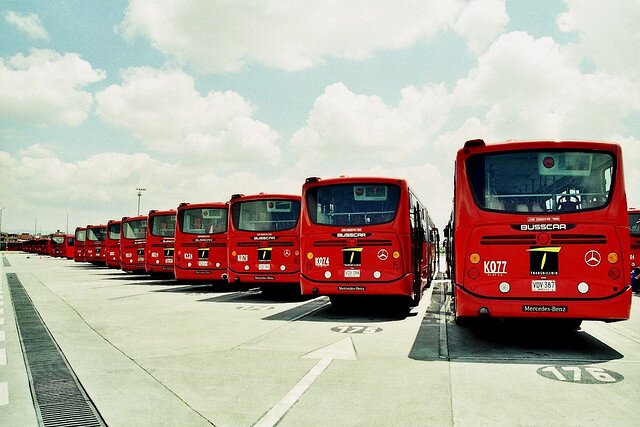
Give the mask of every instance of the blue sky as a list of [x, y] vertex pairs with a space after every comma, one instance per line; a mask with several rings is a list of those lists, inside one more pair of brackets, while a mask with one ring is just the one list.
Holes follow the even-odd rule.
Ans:
[[306, 176], [379, 175], [406, 177], [442, 227], [450, 210], [454, 154], [466, 139], [585, 139], [615, 141], [623, 145], [629, 205], [639, 206], [640, 116], [640, 5], [637, 1], [563, 0], [510, 1], [498, 0], [444, 1], [429, 0], [377, 1], [179, 1], [47, 1], [7, 0], [0, 2], [0, 202], [4, 209], [2, 230], [33, 231], [49, 232], [69, 228], [134, 214], [137, 206], [136, 186], [146, 187], [141, 210], [174, 208], [179, 202], [226, 201], [232, 193], [270, 192], [298, 193]]

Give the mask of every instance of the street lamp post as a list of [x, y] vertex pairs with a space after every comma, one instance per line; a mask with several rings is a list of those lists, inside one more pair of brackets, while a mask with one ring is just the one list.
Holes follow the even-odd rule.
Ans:
[[[0, 250], [3, 250], [6, 243], [6, 239], [4, 239], [4, 237], [2, 233], [2, 214], [6, 206], [2, 206], [4, 207], [0, 208]], [[4, 242], [5, 244], [2, 243]]]
[[137, 193], [138, 199], [138, 203], [137, 214], [139, 217], [140, 213], [140, 201], [142, 194], [143, 191], [147, 191], [146, 190], [145, 188], [137, 188], [135, 189], [139, 192]]

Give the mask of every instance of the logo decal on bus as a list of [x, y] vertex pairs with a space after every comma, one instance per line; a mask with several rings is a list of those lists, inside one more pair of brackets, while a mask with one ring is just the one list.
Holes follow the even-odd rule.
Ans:
[[530, 275], [557, 275], [559, 266], [558, 264], [559, 254], [561, 247], [535, 247], [527, 250], [530, 254]]
[[248, 262], [248, 255], [246, 254], [238, 254], [237, 257], [237, 261], [240, 262]]
[[342, 232], [333, 234], [331, 235], [338, 238], [360, 238], [367, 237], [371, 235], [371, 233], [359, 232]]
[[595, 267], [599, 265], [601, 261], [601, 256], [599, 252], [595, 250], [590, 250], [586, 253], [585, 254], [584, 259], [586, 264], [591, 267]]
[[258, 261], [261, 262], [270, 262], [272, 258], [271, 257], [273, 248], [258, 248]]
[[342, 249], [343, 255], [343, 266], [361, 266], [361, 257], [363, 248], [346, 248]]
[[576, 227], [576, 224], [554, 223], [536, 223], [532, 224], [519, 224], [511, 225], [512, 228], [519, 231], [559, 231], [572, 229]]
[[507, 261], [484, 261], [484, 273], [488, 275], [503, 275], [507, 274]]
[[[208, 259], [209, 257], [209, 248], [199, 248], [198, 251], [198, 259]], [[186, 254], [185, 255], [186, 257]]]

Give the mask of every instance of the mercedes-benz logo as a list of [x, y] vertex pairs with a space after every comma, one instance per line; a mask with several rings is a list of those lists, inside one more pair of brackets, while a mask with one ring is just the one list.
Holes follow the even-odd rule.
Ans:
[[289, 257], [291, 255], [291, 251], [288, 249], [287, 248], [284, 252], [284, 256], [287, 257]]
[[595, 267], [599, 265], [601, 261], [601, 256], [598, 251], [594, 250], [589, 250], [585, 255], [584, 259], [586, 264], [591, 267]]
[[388, 251], [384, 249], [380, 249], [382, 250], [379, 250], [377, 255], [379, 259], [379, 260], [384, 261], [388, 259]]

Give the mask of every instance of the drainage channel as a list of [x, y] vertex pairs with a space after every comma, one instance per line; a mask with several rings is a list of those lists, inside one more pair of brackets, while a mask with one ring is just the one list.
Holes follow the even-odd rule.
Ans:
[[6, 274], [14, 309], [24, 357], [36, 410], [41, 426], [107, 426], [104, 421], [86, 393], [41, 318], [16, 274]]

